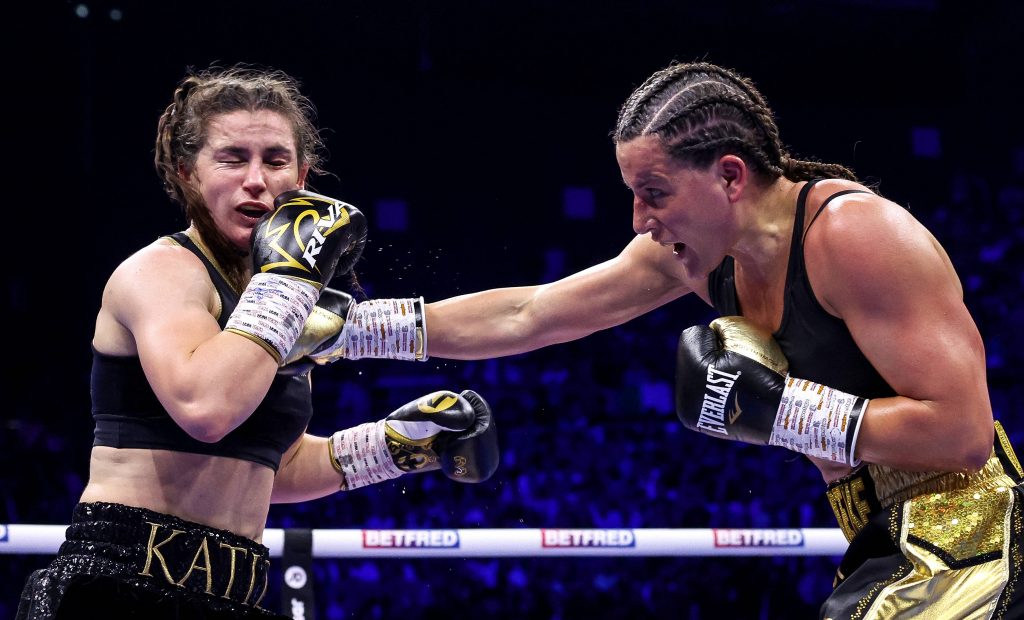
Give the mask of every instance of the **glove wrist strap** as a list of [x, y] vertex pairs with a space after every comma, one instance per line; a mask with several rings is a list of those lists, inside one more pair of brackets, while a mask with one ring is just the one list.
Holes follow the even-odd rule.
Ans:
[[294, 278], [275, 274], [257, 273], [251, 279], [228, 320], [225, 329], [253, 340], [262, 346], [280, 363], [291, 349], [298, 337], [319, 296], [319, 290], [310, 283]]
[[332, 360], [341, 357], [352, 360], [368, 358], [416, 361], [425, 361], [429, 358], [426, 345], [426, 329], [423, 297], [417, 298], [375, 299], [354, 304], [349, 310], [342, 334], [332, 346], [316, 353], [315, 358]]
[[869, 400], [814, 382], [788, 376], [768, 444], [779, 446], [811, 456], [855, 466], [860, 465], [860, 460], [855, 458], [855, 446], [861, 422]]
[[385, 435], [385, 420], [380, 420], [336, 432], [329, 438], [331, 465], [345, 477], [341, 486], [342, 490], [350, 490], [396, 478], [406, 473], [397, 467], [389, 451]]

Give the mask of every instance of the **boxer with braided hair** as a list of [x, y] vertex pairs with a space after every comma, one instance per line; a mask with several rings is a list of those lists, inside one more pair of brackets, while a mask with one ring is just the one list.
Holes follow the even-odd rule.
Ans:
[[271, 503], [304, 501], [414, 473], [440, 469], [450, 479], [470, 483], [485, 481], [497, 467], [496, 433], [488, 404], [475, 391], [435, 391], [382, 418], [320, 438], [305, 432], [313, 412], [309, 369], [317, 363], [365, 357], [423, 359], [422, 300], [371, 300], [360, 303], [327, 285], [353, 268], [365, 244], [366, 218], [353, 205], [306, 190], [307, 177], [321, 171], [319, 135], [313, 123], [313, 109], [293, 78], [279, 71], [239, 66], [192, 72], [184, 78], [159, 121], [155, 165], [169, 195], [184, 208], [190, 228], [158, 239], [129, 257], [111, 275], [104, 290], [93, 339], [92, 398], [95, 431], [89, 479], [57, 557], [26, 580], [17, 618], [31, 620], [54, 618], [260, 618], [274, 616], [261, 605], [267, 587], [268, 549], [260, 543]]
[[837, 571], [835, 590], [820, 609], [822, 618], [892, 618], [902, 614], [949, 618], [1020, 618], [1024, 606], [1021, 466], [991, 410], [982, 338], [965, 304], [959, 279], [943, 247], [908, 211], [870, 190], [845, 166], [798, 159], [785, 149], [770, 107], [749, 79], [710, 63], [668, 65], [641, 84], [621, 107], [612, 139], [623, 180], [632, 193], [634, 238], [617, 257], [556, 282], [473, 293], [426, 305], [432, 357], [471, 359], [515, 354], [578, 338], [619, 324], [694, 292], [724, 316], [709, 326], [689, 327], [680, 335], [676, 368], [676, 409], [685, 427], [714, 437], [783, 447], [806, 455], [824, 476], [827, 498], [851, 544]]

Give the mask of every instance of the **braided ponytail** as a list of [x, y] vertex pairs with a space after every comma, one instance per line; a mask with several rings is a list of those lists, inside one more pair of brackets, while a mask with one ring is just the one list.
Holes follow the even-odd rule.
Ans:
[[787, 151], [781, 141], [774, 116], [765, 99], [750, 80], [722, 67], [708, 63], [673, 64], [655, 73], [632, 93], [620, 110], [613, 138], [617, 145], [645, 135], [658, 135], [670, 155], [687, 164], [702, 168], [728, 152], [741, 156], [754, 171], [773, 180], [783, 176], [795, 182], [820, 177], [836, 177], [857, 181], [854, 171], [841, 165], [795, 159]]

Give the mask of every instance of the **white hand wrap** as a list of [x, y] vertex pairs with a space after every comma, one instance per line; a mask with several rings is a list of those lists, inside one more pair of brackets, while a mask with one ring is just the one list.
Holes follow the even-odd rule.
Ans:
[[350, 490], [396, 478], [406, 473], [397, 467], [387, 447], [384, 428], [385, 420], [370, 423], [365, 423], [355, 427], [335, 432], [329, 439], [330, 457], [335, 468], [344, 475], [345, 481], [341, 487], [346, 490]]
[[250, 280], [235, 309], [230, 316], [225, 329], [247, 337], [262, 345], [279, 363], [291, 349], [298, 337], [319, 296], [319, 291], [314, 285], [295, 278], [273, 274], [257, 273]]
[[769, 443], [815, 457], [856, 466], [860, 464], [860, 460], [855, 458], [855, 446], [859, 429], [868, 400], [810, 381], [787, 376], [784, 390]]
[[425, 315], [423, 308], [423, 297], [418, 298], [376, 299], [355, 304], [349, 309], [342, 335], [328, 348], [316, 353], [315, 357], [328, 359], [341, 357], [351, 360], [366, 358], [424, 361], [428, 360]]

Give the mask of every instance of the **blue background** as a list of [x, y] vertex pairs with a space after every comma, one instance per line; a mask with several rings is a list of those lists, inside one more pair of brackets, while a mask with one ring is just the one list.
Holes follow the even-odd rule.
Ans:
[[[92, 430], [88, 395], [89, 343], [104, 281], [120, 260], [158, 236], [184, 228], [184, 219], [162, 192], [151, 163], [156, 121], [186, 67], [244, 61], [276, 66], [299, 78], [317, 106], [335, 176], [314, 180], [314, 189], [359, 205], [370, 217], [370, 244], [357, 271], [372, 297], [423, 295], [428, 301], [485, 288], [548, 282], [613, 256], [632, 238], [630, 196], [620, 180], [609, 137], [619, 105], [646, 76], [672, 61], [706, 60], [735, 68], [755, 81], [776, 111], [783, 139], [795, 154], [846, 164], [924, 222], [949, 251], [986, 344], [993, 407], [1020, 449], [1024, 442], [1021, 389], [1024, 156], [1020, 114], [1021, 12], [1016, 4], [873, 0], [757, 2], [333, 2], [304, 0], [283, 3], [180, 0], [172, 3], [87, 2], [88, 16], [76, 16], [76, 3], [56, 2], [10, 17], [8, 25], [7, 266], [4, 271], [7, 402], [0, 439], [0, 523], [65, 523], [86, 481]], [[271, 507], [269, 526], [335, 528], [835, 527], [816, 469], [788, 451], [722, 442], [684, 431], [670, 408], [675, 341], [681, 328], [713, 318], [697, 298], [679, 300], [626, 325], [541, 351], [496, 360], [340, 363], [314, 374], [317, 412], [310, 430], [318, 435], [377, 418], [435, 388], [476, 389], [491, 402], [501, 430], [502, 466], [488, 483], [463, 487], [436, 475], [417, 476], [300, 505]], [[836, 558], [761, 558], [318, 560], [314, 566], [318, 618], [421, 618], [469, 608], [485, 618], [812, 618], [831, 585]], [[0, 555], [0, 616], [11, 616], [23, 578], [49, 557]]]

